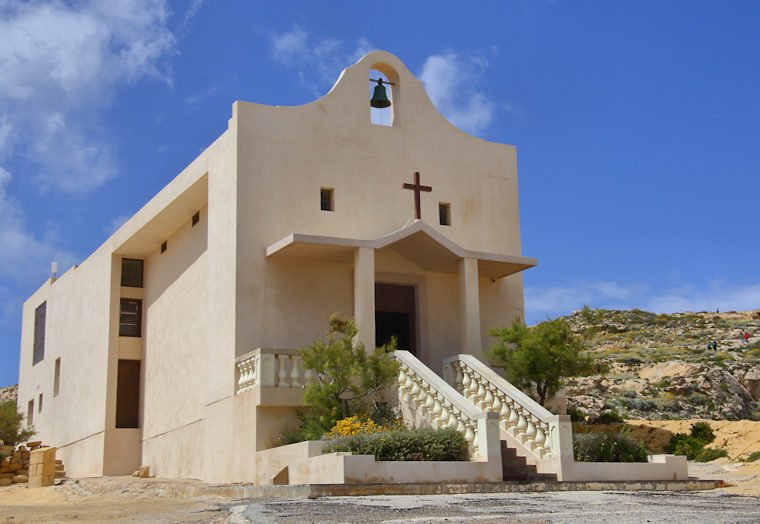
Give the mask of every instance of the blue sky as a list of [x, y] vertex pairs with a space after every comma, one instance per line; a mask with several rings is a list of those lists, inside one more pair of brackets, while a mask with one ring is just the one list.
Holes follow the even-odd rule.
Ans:
[[328, 91], [342, 69], [373, 48], [394, 52], [424, 82], [434, 103], [456, 126], [485, 139], [517, 145], [518, 155], [523, 254], [539, 258], [539, 266], [525, 273], [526, 315], [529, 323], [567, 313], [586, 304], [597, 307], [636, 307], [656, 311], [760, 308], [760, 250], [757, 232], [760, 165], [760, 3], [752, 1], [609, 1], [389, 2], [290, 2], [123, 0], [0, 2], [0, 276], [0, 386], [17, 380], [21, 302], [46, 279], [52, 259], [64, 270], [88, 255], [224, 130], [234, 99], [277, 105], [305, 104]]

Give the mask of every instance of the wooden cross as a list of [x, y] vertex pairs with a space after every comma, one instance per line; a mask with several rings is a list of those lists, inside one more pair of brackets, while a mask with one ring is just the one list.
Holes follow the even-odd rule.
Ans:
[[420, 173], [415, 171], [414, 176], [414, 184], [404, 183], [402, 186], [403, 189], [413, 190], [415, 195], [415, 215], [416, 219], [421, 219], [421, 207], [420, 192], [432, 192], [432, 186], [424, 186], [420, 184]]

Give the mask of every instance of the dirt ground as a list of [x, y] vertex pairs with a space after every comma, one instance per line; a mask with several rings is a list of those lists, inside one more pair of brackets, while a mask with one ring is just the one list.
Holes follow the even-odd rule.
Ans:
[[[24, 484], [0, 488], [0, 524], [28, 522], [71, 522], [75, 521], [96, 522], [248, 522], [238, 518], [232, 508], [239, 503], [215, 494], [209, 485], [192, 480], [141, 479], [130, 477], [107, 477], [65, 481], [57, 486], [29, 490]], [[714, 445], [728, 449], [731, 457], [703, 464], [689, 462], [689, 476], [703, 479], [721, 479], [729, 483], [730, 487], [710, 491], [708, 495], [729, 503], [734, 496], [760, 497], [760, 462], [744, 463], [735, 460], [760, 449], [760, 422], [741, 421], [735, 422], [722, 422], [710, 421], [717, 437]], [[634, 431], [639, 431], [652, 441], [652, 446], [663, 445], [674, 431], [687, 433], [693, 421], [642, 421], [627, 421]]]

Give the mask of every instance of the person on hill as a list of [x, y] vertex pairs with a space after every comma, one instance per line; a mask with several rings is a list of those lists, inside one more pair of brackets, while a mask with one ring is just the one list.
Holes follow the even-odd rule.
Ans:
[[748, 331], [745, 331], [743, 334], [742, 339], [743, 337], [743, 342], [748, 345], [749, 343], [749, 335]]

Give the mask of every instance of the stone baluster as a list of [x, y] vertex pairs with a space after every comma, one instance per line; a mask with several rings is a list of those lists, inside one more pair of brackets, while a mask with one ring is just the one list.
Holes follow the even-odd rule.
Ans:
[[513, 400], [509, 400], [510, 414], [508, 420], [508, 428], [512, 436], [517, 436], [517, 426], [519, 422], [520, 418], [518, 408]]
[[455, 372], [455, 389], [461, 392], [463, 384], [463, 378], [462, 367], [460, 363], [456, 362], [454, 366]]
[[524, 438], [525, 432], [528, 426], [528, 423], [524, 413], [524, 410], [522, 406], [515, 406], [518, 414], [518, 418], [517, 422], [515, 426], [515, 436], [520, 439], [521, 443], [525, 441]]
[[493, 388], [490, 384], [486, 384], [485, 389], [485, 395], [483, 401], [483, 406], [485, 411], [495, 411], [494, 401], [495, 403], [495, 398], [493, 394]]
[[545, 429], [543, 423], [539, 421], [536, 425], [536, 435], [534, 441], [535, 450], [540, 457], [544, 456], [546, 449], [546, 434]]
[[474, 404], [478, 405], [479, 400], [478, 394], [481, 384], [479, 384], [478, 375], [472, 370], [468, 368], [469, 373], [471, 379], [469, 387], [470, 394], [469, 397]]
[[537, 432], [536, 427], [533, 421], [533, 416], [529, 413], [527, 413], [526, 422], [527, 423], [525, 431], [524, 440], [525, 445], [530, 449], [533, 450], [535, 446], [535, 439]]
[[447, 406], [448, 402], [443, 402], [441, 408], [440, 420], [439, 427], [442, 428], [448, 427], [451, 423], [451, 414]]
[[464, 371], [460, 366], [458, 371], [462, 372], [462, 379], [461, 384], [456, 389], [466, 398], [470, 401], [469, 394], [469, 387], [471, 382], [471, 378], [469, 373], [465, 369]]
[[301, 359], [299, 355], [295, 355], [291, 357], [292, 366], [291, 364], [290, 383], [291, 387], [302, 387], [301, 378], [301, 373], [299, 364], [301, 363]]
[[486, 406], [485, 401], [486, 393], [486, 389], [482, 380], [476, 375], [474, 380], [476, 381], [477, 385], [477, 389], [475, 394], [476, 404], [481, 410], [485, 410]]
[[277, 355], [277, 359], [279, 367], [277, 378], [278, 379], [277, 386], [280, 387], [289, 387], [287, 368], [288, 355], [281, 354]]
[[501, 414], [503, 404], [498, 391], [494, 389], [492, 390], [493, 402], [492, 406], [491, 411], [497, 413]]
[[467, 424], [463, 424], [464, 428], [464, 436], [467, 443], [469, 447], [473, 449], [473, 454], [476, 454], [477, 449], [476, 448], [476, 436], [471, 422], [469, 420]]
[[434, 399], [433, 407], [431, 411], [432, 427], [435, 429], [439, 429], [441, 426], [441, 420], [442, 406], [437, 394]]

